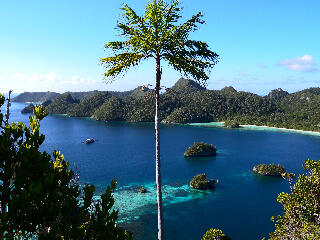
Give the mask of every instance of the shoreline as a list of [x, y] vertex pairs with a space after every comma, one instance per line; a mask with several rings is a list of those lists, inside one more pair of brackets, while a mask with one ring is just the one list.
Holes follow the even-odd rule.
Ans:
[[[260, 131], [272, 131], [283, 132], [296, 133], [306, 135], [316, 136], [320, 137], [320, 132], [303, 130], [295, 129], [281, 128], [265, 126], [266, 125], [261, 126], [255, 125], [238, 125], [241, 127], [237, 129], [242, 129]], [[180, 123], [175, 123], [173, 124], [182, 125], [196, 126], [205, 127], [209, 127], [224, 128], [223, 126], [224, 122], [208, 122], [206, 123], [184, 123], [186, 124]], [[66, 114], [49, 114], [52, 115], [60, 116], [64, 117], [68, 117], [71, 118]], [[80, 118], [84, 118], [90, 120], [95, 120], [89, 117], [77, 117]], [[152, 122], [143, 122], [146, 123], [154, 123]], [[141, 123], [139, 122], [132, 122], [135, 123]], [[161, 123], [164, 124], [169, 124], [167, 123]], [[117, 122], [119, 121], [114, 121]]]
[[[320, 132], [313, 131], [309, 131], [296, 129], [280, 128], [274, 127], [265, 126], [251, 125], [240, 125], [240, 127], [247, 130], [265, 131], [269, 131], [288, 132], [302, 134], [306, 135], [319, 136], [320, 138]], [[212, 127], [221, 127], [222, 129], [224, 122], [210, 122], [208, 123], [189, 123], [186, 125], [195, 126], [202, 126], [207, 127], [205, 126]]]

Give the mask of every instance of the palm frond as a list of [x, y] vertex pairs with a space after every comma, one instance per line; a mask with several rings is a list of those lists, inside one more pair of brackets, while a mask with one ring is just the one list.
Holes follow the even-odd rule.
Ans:
[[120, 75], [121, 75], [125, 74], [130, 67], [138, 65], [140, 61], [144, 58], [144, 54], [132, 53], [122, 53], [112, 57], [102, 58], [101, 59], [101, 64], [103, 64], [107, 70], [105, 74], [104, 73], [105, 81], [108, 82], [113, 81], [114, 79]]
[[168, 45], [162, 56], [169, 62], [169, 64], [173, 66], [175, 70], [179, 71], [183, 75], [190, 76], [196, 80], [203, 85], [205, 85], [204, 82], [209, 78], [208, 75], [210, 71], [218, 61], [219, 55], [209, 49], [207, 43], [201, 41], [189, 40], [185, 41], [181, 40], [173, 43], [169, 42], [167, 43]]
[[198, 81], [201, 85], [206, 86], [206, 81], [209, 77], [208, 76], [210, 72], [210, 70], [214, 65], [212, 62], [200, 60], [195, 58], [181, 57], [178, 55], [169, 55], [165, 58], [169, 63], [175, 70], [180, 72], [183, 76], [190, 77]]
[[115, 51], [117, 51], [122, 50], [127, 48], [127, 45], [128, 43], [124, 41], [114, 41], [112, 42], [107, 42], [109, 43], [105, 44], [105, 48], [109, 48]]

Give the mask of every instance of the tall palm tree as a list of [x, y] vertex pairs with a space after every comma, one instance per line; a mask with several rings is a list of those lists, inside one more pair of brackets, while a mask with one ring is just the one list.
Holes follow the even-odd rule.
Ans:
[[105, 75], [106, 81], [111, 81], [115, 78], [125, 74], [130, 67], [138, 65], [141, 61], [151, 58], [155, 58], [156, 70], [155, 101], [156, 99], [155, 114], [156, 167], [157, 202], [158, 212], [158, 240], [163, 240], [163, 222], [162, 199], [161, 183], [160, 160], [159, 111], [159, 99], [160, 85], [162, 73], [161, 60], [164, 60], [176, 70], [187, 77], [192, 77], [205, 86], [208, 77], [208, 73], [213, 66], [218, 62], [218, 54], [208, 49], [207, 43], [201, 41], [189, 40], [189, 34], [198, 29], [199, 25], [204, 24], [201, 11], [182, 24], [177, 24], [180, 18], [181, 8], [178, 0], [171, 0], [170, 4], [163, 0], [152, 0], [146, 5], [144, 16], [138, 16], [135, 11], [126, 4], [122, 7], [123, 14], [117, 25], [120, 35], [124, 37], [125, 41], [115, 41], [107, 43], [105, 47], [111, 51], [112, 56], [100, 59], [106, 70]]

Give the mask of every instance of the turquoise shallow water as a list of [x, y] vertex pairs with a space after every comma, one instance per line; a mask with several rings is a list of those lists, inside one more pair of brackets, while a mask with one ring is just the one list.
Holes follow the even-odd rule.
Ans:
[[[202, 234], [211, 227], [221, 228], [235, 240], [239, 239], [260, 239], [273, 230], [273, 223], [269, 220], [272, 215], [281, 214], [281, 205], [276, 202], [276, 195], [283, 191], [289, 191], [289, 187], [285, 180], [272, 177], [262, 177], [253, 174], [251, 170], [254, 165], [260, 163], [279, 163], [284, 165], [290, 172], [301, 173], [303, 161], [308, 158], [317, 160], [320, 155], [320, 137], [279, 131], [263, 131], [240, 129], [225, 129], [210, 127], [174, 125], [161, 125], [161, 153], [164, 200], [165, 232], [167, 240], [200, 239]], [[41, 128], [47, 139], [41, 149], [50, 152], [58, 148], [70, 163], [71, 168], [76, 166], [80, 171], [81, 181], [96, 184], [98, 193], [103, 191], [112, 178], [117, 180], [117, 190], [114, 195], [116, 201], [115, 208], [119, 209], [119, 223], [134, 232], [135, 240], [156, 239], [157, 229], [154, 150], [154, 131], [152, 123], [105, 123], [79, 118], [70, 118], [63, 116], [48, 116], [42, 123]], [[203, 158], [199, 159], [182, 157], [185, 149], [195, 141], [204, 141], [217, 145], [218, 153], [216, 157]], [[204, 172], [211, 178], [217, 178], [221, 181], [214, 191], [201, 191], [193, 190], [188, 187], [189, 180], [195, 175]], [[29, 115], [21, 115], [20, 111], [26, 104], [12, 103], [11, 121], [27, 121]], [[92, 137], [97, 140], [93, 145], [86, 145], [82, 143], [87, 137]], [[138, 192], [140, 186], [146, 187], [149, 193], [143, 194]]]

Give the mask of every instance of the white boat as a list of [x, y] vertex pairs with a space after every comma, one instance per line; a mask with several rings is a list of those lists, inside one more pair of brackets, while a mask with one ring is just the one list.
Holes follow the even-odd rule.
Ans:
[[88, 144], [90, 144], [96, 141], [92, 138], [87, 138], [89, 139], [86, 139], [85, 143]]

